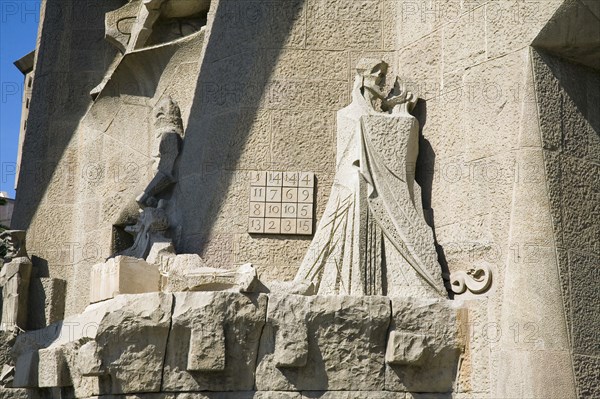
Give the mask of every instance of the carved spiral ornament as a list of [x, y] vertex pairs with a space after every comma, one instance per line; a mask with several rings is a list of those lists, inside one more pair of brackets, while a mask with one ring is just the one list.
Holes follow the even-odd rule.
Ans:
[[476, 268], [472, 268], [467, 271], [459, 271], [451, 274], [450, 278], [452, 291], [456, 294], [461, 294], [468, 290], [475, 294], [481, 294], [488, 290], [491, 285], [492, 279], [492, 272], [488, 265], [481, 265]]

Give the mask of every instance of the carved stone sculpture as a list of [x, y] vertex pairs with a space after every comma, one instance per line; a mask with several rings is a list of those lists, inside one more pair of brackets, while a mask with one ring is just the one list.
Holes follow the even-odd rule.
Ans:
[[26, 232], [19, 230], [10, 230], [4, 232], [0, 234], [0, 240], [3, 242], [6, 249], [6, 253], [3, 258], [4, 263], [8, 263], [12, 261], [12, 259], [22, 257], [27, 257], [26, 246]]
[[170, 97], [166, 97], [157, 104], [153, 111], [153, 120], [155, 136], [155, 148], [153, 152], [153, 156], [155, 161], [155, 176], [136, 200], [141, 207], [146, 206], [156, 207], [158, 203], [156, 196], [170, 187], [175, 181], [174, 173], [175, 171], [175, 164], [180, 152], [184, 131], [180, 112], [179, 108]]
[[466, 271], [459, 271], [455, 272], [450, 275], [451, 285], [452, 291], [456, 294], [464, 294], [467, 290], [475, 294], [480, 294], [485, 292], [490, 288], [492, 281], [492, 274], [491, 270], [487, 264], [483, 264], [477, 267], [473, 267]]
[[140, 215], [136, 224], [132, 226], [128, 226], [124, 229], [129, 233], [135, 236], [134, 245], [118, 254], [121, 255], [144, 259], [147, 257], [153, 244], [157, 242], [167, 242], [171, 241], [164, 235], [169, 228], [168, 218], [165, 209], [166, 205], [166, 201], [160, 201], [159, 206], [155, 208], [148, 207], [140, 211]]
[[[159, 20], [167, 21], [171, 19], [187, 19], [179, 24], [179, 35], [184, 36], [186, 31], [181, 24], [191, 25], [191, 21], [187, 20], [207, 12], [210, 5], [210, 0], [131, 0], [126, 4], [117, 10], [107, 13], [105, 21], [107, 40], [117, 47], [121, 52], [125, 53], [137, 50], [155, 42], [163, 41], [159, 39], [151, 40], [152, 34], [159, 30], [156, 26]], [[165, 37], [161, 38], [167, 40], [171, 38], [161, 32]], [[198, 30], [200, 26], [196, 26], [192, 31]]]
[[0, 330], [5, 331], [12, 331], [26, 328], [30, 278], [31, 276], [32, 264], [26, 252], [26, 231], [11, 230], [0, 234], [0, 240], [5, 242], [7, 250], [2, 267], [0, 270], [0, 287], [2, 287], [2, 313], [0, 326]]
[[169, 243], [168, 230], [170, 226], [169, 219], [169, 208], [173, 208], [173, 204], [164, 197], [175, 182], [175, 164], [180, 152], [182, 142], [183, 126], [179, 108], [169, 96], [157, 103], [153, 110], [153, 123], [155, 135], [155, 148], [153, 152], [154, 162], [154, 176], [143, 191], [136, 199], [140, 209], [140, 213], [137, 223], [132, 226], [126, 226], [124, 230], [135, 237], [133, 246], [119, 254], [123, 255], [146, 259], [154, 243]]
[[388, 96], [382, 92], [388, 65], [384, 61], [364, 59], [358, 64], [351, 104], [338, 112], [337, 155], [335, 182], [326, 208], [308, 252], [303, 261], [295, 281], [312, 281], [318, 289], [319, 294], [383, 295], [442, 296], [446, 295], [434, 245], [433, 234], [423, 217], [421, 202], [420, 188], [414, 179], [416, 161], [418, 153], [418, 120], [409, 113], [416, 103], [412, 94], [403, 90], [397, 80]]
[[129, 0], [125, 5], [106, 14], [105, 19], [105, 39], [116, 47], [121, 53], [113, 61], [102, 80], [90, 93], [92, 98], [96, 99], [111, 79], [122, 63], [127, 64], [127, 59], [135, 58], [141, 53], [142, 57], [136, 61], [144, 63], [143, 50], [162, 45], [168, 45], [181, 38], [203, 30], [206, 25], [206, 14], [210, 6], [210, 0]]

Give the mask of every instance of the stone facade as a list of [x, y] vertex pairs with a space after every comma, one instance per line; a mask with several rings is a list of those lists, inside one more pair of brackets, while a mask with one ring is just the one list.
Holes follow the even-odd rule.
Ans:
[[[34, 76], [12, 228], [27, 230], [31, 268], [29, 320], [19, 335], [6, 340], [13, 348], [12, 393], [25, 397], [61, 395], [68, 397], [227, 398], [600, 398], [599, 312], [600, 202], [598, 195], [600, 140], [600, 8], [596, 0], [513, 1], [509, 0], [294, 0], [288, 1], [188, 0], [44, 0], [33, 70]], [[248, 192], [252, 171], [314, 172], [314, 236], [248, 233]], [[131, 256], [148, 265], [148, 275], [122, 262], [116, 266], [127, 278], [106, 271], [116, 255]], [[112, 277], [119, 288], [95, 297], [100, 302], [89, 306], [89, 294]], [[66, 292], [64, 304], [31, 294], [34, 286], [41, 292]], [[354, 208], [342, 225], [338, 217], [352, 194]], [[138, 280], [133, 295], [127, 295], [127, 280]]]

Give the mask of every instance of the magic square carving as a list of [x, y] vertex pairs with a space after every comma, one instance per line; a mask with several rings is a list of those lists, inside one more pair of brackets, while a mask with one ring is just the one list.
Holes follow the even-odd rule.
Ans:
[[255, 234], [311, 235], [313, 231], [314, 183], [314, 173], [308, 172], [257, 171], [251, 173], [249, 200], [249, 217], [248, 232]]

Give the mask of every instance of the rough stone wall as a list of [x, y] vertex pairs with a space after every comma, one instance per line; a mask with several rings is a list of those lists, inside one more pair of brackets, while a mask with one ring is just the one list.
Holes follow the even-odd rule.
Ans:
[[246, 262], [254, 262], [263, 279], [292, 279], [308, 247], [310, 237], [250, 236], [247, 232], [248, 172], [254, 170], [313, 171], [317, 178], [316, 220], [321, 218], [333, 179], [336, 142], [335, 113], [350, 102], [349, 95], [355, 61], [366, 51], [381, 51], [385, 43], [383, 2], [353, 2], [342, 0], [314, 1], [309, 0], [248, 2], [223, 0], [214, 5], [209, 21], [208, 44], [205, 52], [181, 158], [180, 178], [176, 195], [182, 206], [183, 237], [178, 247], [182, 251], [199, 253], [212, 264], [224, 267]]
[[[60, 0], [45, 0], [38, 47], [36, 75], [15, 214], [15, 228], [28, 228], [34, 263], [54, 276], [68, 280], [67, 315], [79, 312], [86, 304], [89, 265], [109, 255], [114, 218], [136, 193], [135, 184], [146, 175], [149, 153], [147, 117], [153, 103], [164, 93], [172, 94], [183, 110], [187, 138], [180, 161], [179, 181], [174, 197], [183, 211], [179, 251], [200, 253], [213, 267], [228, 267], [248, 261], [255, 262], [263, 279], [292, 279], [309, 243], [309, 238], [251, 237], [247, 234], [247, 171], [265, 169], [314, 171], [317, 176], [317, 220], [321, 215], [332, 181], [335, 153], [335, 112], [347, 104], [355, 61], [365, 55], [384, 58], [423, 100], [416, 108], [424, 130], [417, 174], [440, 248], [440, 259], [451, 273], [478, 263], [489, 263], [494, 273], [493, 287], [473, 311], [470, 357], [463, 359], [473, 373], [461, 373], [459, 390], [479, 397], [500, 394], [512, 361], [545, 363], [548, 359], [511, 357], [513, 352], [557, 349], [556, 362], [565, 373], [558, 378], [523, 377], [535, 381], [530, 392], [511, 392], [515, 395], [573, 394], [572, 361], [581, 395], [593, 394], [598, 355], [586, 342], [594, 342], [598, 314], [587, 306], [596, 299], [598, 247], [597, 144], [597, 94], [585, 92], [579, 85], [598, 86], [596, 73], [562, 65], [530, 52], [530, 45], [564, 2], [599, 13], [593, 1], [426, 0], [370, 1], [331, 0], [259, 1], [218, 0], [212, 3], [203, 47], [180, 69], [170, 73], [164, 90], [126, 89], [125, 96], [101, 109], [115, 111], [110, 117], [100, 114], [89, 117], [108, 125], [78, 124], [91, 103], [87, 92], [100, 81], [115, 53], [103, 39], [103, 13], [121, 5], [118, 1], [89, 5]], [[554, 318], [546, 320], [531, 309], [543, 309]], [[582, 83], [564, 82], [572, 70]], [[89, 242], [95, 243], [91, 253], [82, 254]], [[585, 112], [577, 102], [586, 97]], [[515, 304], [520, 304], [516, 318], [512, 316]], [[563, 132], [555, 145], [553, 134]], [[545, 109], [540, 98], [550, 98]], [[573, 138], [569, 132], [587, 132]]]
[[600, 312], [595, 304], [597, 300], [597, 288], [600, 283], [600, 271], [598, 267], [600, 259], [600, 226], [594, 222], [600, 215], [599, 181], [600, 171], [600, 120], [598, 114], [600, 107], [600, 72], [577, 65], [548, 54], [535, 52], [533, 66], [537, 94], [539, 99], [539, 119], [543, 156], [548, 182], [548, 193], [556, 251], [568, 343], [572, 349], [575, 374], [579, 394], [583, 397], [594, 397], [600, 395], [598, 383], [600, 376], [600, 350], [596, 344], [600, 339]]
[[[468, 302], [370, 296], [317, 296], [244, 294], [228, 292], [181, 292], [121, 295], [91, 307], [83, 313], [67, 318], [64, 323], [20, 335], [15, 345], [16, 363], [14, 387], [30, 389], [31, 393], [43, 394], [50, 389], [61, 390], [65, 398], [85, 398], [94, 396], [160, 393], [160, 397], [186, 393], [192, 397], [229, 398], [329, 397], [334, 398], [405, 398], [409, 392], [427, 392], [433, 399], [451, 396], [466, 337], [463, 333], [469, 317]], [[411, 341], [411, 350], [403, 345]]]
[[[310, 237], [251, 237], [247, 232], [248, 172], [252, 170], [297, 170], [317, 173], [316, 220], [321, 217], [333, 178], [335, 154], [335, 112], [347, 105], [357, 59], [371, 51], [386, 59], [384, 50], [392, 48], [393, 21], [385, 2], [313, 1], [265, 1], [251, 2], [225, 0], [212, 2], [202, 48], [183, 50], [178, 58], [163, 52], [131, 58], [130, 68], [118, 75], [92, 106], [88, 90], [100, 82], [115, 54], [103, 40], [103, 12], [117, 8], [116, 4], [73, 9], [92, 24], [85, 24], [89, 32], [78, 32], [70, 12], [57, 12], [49, 19], [43, 17], [38, 69], [57, 68], [56, 76], [41, 79], [31, 106], [56, 102], [58, 111], [32, 108], [31, 135], [24, 164], [35, 164], [32, 159], [58, 163], [52, 175], [35, 185], [23, 181], [16, 227], [25, 228], [30, 224], [33, 260], [49, 269], [50, 275], [69, 280], [66, 315], [81, 311], [85, 306], [91, 265], [111, 255], [112, 226], [150, 176], [151, 128], [146, 121], [152, 106], [164, 95], [171, 95], [182, 109], [186, 140], [180, 159], [179, 182], [173, 195], [182, 213], [178, 251], [199, 253], [211, 266], [229, 268], [251, 260], [263, 279], [292, 279], [310, 241]], [[58, 35], [71, 35], [85, 41], [86, 53], [78, 54], [79, 44], [64, 39], [47, 42]], [[86, 76], [61, 66], [71, 58], [86, 65]], [[73, 112], [57, 105], [67, 97]], [[53, 154], [40, 141], [52, 141]], [[58, 85], [61, 90], [47, 90], [45, 84]], [[70, 97], [59, 91], [75, 91]], [[72, 4], [60, 4], [68, 11]], [[49, 102], [51, 94], [58, 98]]]
[[[579, 96], [579, 104], [565, 98], [554, 76], [561, 73], [540, 66], [539, 56], [530, 54], [530, 47], [545, 26], [550, 25], [555, 37], [546, 40], [545, 44], [561, 45], [565, 56], [587, 62], [595, 50], [577, 51], [577, 44], [599, 43], [596, 1], [513, 2], [509, 1], [407, 1], [397, 3], [398, 24], [397, 45], [398, 69], [425, 101], [421, 106], [420, 118], [424, 124], [417, 175], [424, 189], [424, 204], [429, 203], [436, 237], [441, 249], [441, 258], [451, 273], [481, 262], [489, 263], [494, 273], [493, 287], [480, 303], [481, 312], [472, 325], [472, 356], [468, 361], [476, 371], [462, 383], [465, 390], [482, 395], [486, 392], [503, 397], [587, 396], [596, 393], [589, 381], [597, 379], [597, 362], [594, 351], [577, 344], [568, 335], [566, 324], [581, 323], [570, 328], [577, 335], [596, 330], [597, 315], [582, 303], [596, 295], [590, 292], [597, 284], [596, 268], [591, 266], [597, 257], [598, 224], [594, 222], [598, 204], [594, 183], [585, 176], [599, 176], [592, 155], [598, 139], [597, 115], [590, 111], [597, 102], [596, 90], [583, 87], [597, 87], [597, 75], [563, 68], [562, 76]], [[545, 134], [558, 140], [551, 150], [541, 145], [540, 127], [543, 114], [554, 116]], [[564, 242], [564, 231], [571, 232], [571, 241]], [[533, 56], [536, 60], [535, 85], [532, 70]], [[551, 374], [547, 371], [550, 364], [558, 365]], [[576, 283], [570, 272], [578, 269]], [[584, 342], [594, 342], [594, 337], [587, 335]], [[572, 367], [580, 376], [573, 380]], [[578, 298], [570, 298], [576, 289]]]
[[104, 39], [103, 13], [120, 6], [120, 1], [113, 0], [100, 3], [93, 1], [45, 0], [42, 4], [34, 70], [36, 75], [30, 106], [27, 133], [24, 143], [18, 189], [12, 227], [16, 229], [27, 229], [29, 250], [35, 265], [34, 272], [40, 276], [50, 276], [72, 281], [74, 259], [81, 258], [82, 251], [81, 232], [74, 230], [77, 217], [75, 183], [81, 171], [81, 160], [77, 143], [79, 139], [75, 133], [80, 120], [86, 112], [91, 103], [89, 92], [102, 78], [115, 53], [111, 47]]

